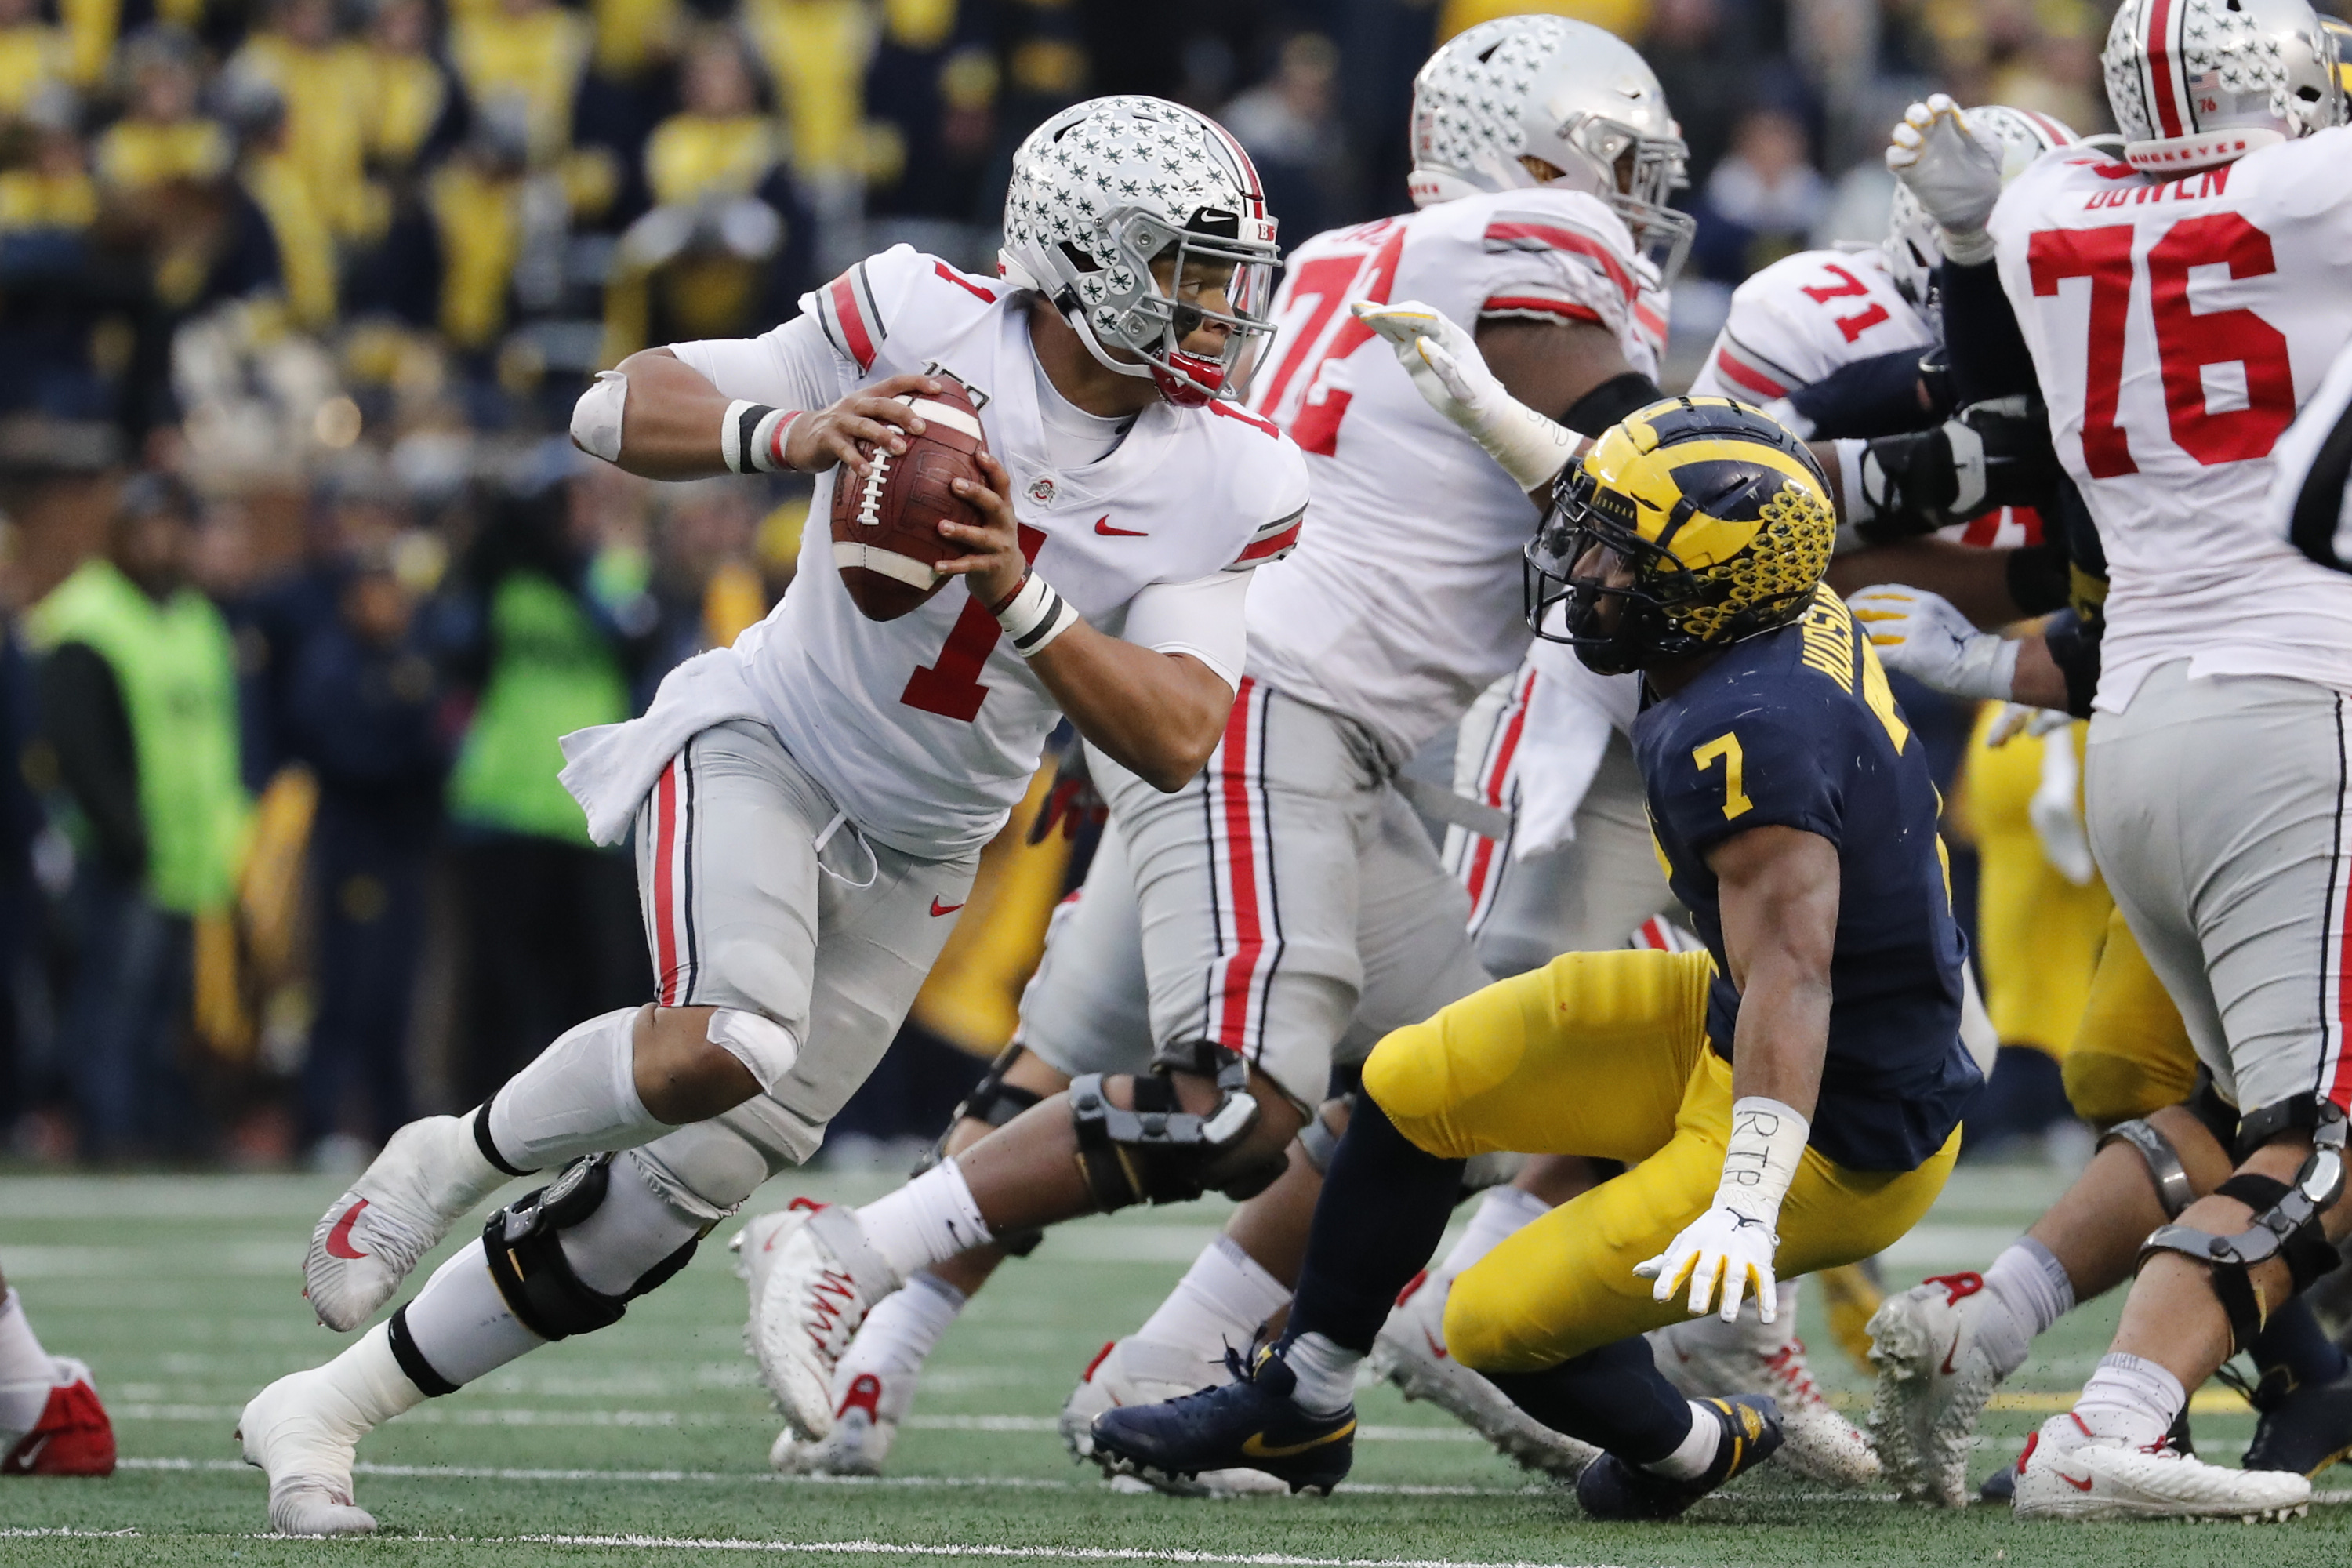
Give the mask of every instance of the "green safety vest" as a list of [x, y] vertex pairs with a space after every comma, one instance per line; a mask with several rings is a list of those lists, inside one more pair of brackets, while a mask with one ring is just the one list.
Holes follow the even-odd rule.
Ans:
[[194, 588], [184, 587], [158, 605], [107, 560], [93, 557], [36, 606], [26, 619], [30, 643], [42, 653], [73, 641], [89, 645], [109, 664], [117, 681], [133, 740], [140, 803], [149, 845], [147, 889], [155, 904], [187, 915], [219, 909], [231, 901], [249, 805], [240, 776], [234, 641], [224, 618], [213, 604]]
[[542, 574], [518, 571], [505, 577], [493, 595], [488, 616], [494, 660], [451, 778], [448, 797], [453, 818], [472, 825], [591, 845], [583, 812], [558, 779], [564, 763], [559, 738], [575, 730], [629, 719], [629, 694], [618, 659], [573, 595]]

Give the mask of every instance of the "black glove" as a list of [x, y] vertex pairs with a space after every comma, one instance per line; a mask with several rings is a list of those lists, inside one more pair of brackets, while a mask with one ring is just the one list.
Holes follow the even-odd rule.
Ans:
[[1850, 511], [1859, 533], [1873, 542], [1920, 535], [1969, 520], [2000, 506], [2034, 506], [2043, 501], [2059, 474], [2044, 410], [2036, 401], [2014, 396], [1971, 405], [1934, 429], [1871, 440], [1863, 463], [1863, 498]]

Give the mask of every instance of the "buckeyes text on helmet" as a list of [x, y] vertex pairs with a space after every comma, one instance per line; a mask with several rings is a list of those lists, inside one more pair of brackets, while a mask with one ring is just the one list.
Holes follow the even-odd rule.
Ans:
[[[1258, 174], [1238, 142], [1205, 114], [1157, 98], [1131, 95], [1088, 100], [1048, 118], [1015, 152], [1007, 195], [1000, 268], [1009, 282], [1044, 293], [1101, 363], [1123, 374], [1150, 377], [1170, 402], [1189, 405], [1238, 395], [1239, 370], [1253, 341], [1266, 333], [1277, 246]], [[1223, 349], [1214, 355], [1186, 350], [1184, 342], [1204, 327], [1223, 329]]]
[[[1559, 183], [1599, 197], [1615, 208], [1669, 283], [1688, 249], [1695, 222], [1667, 205], [1672, 192], [1686, 184], [1686, 151], [1655, 75], [1635, 49], [1596, 26], [1551, 15], [1506, 16], [1473, 26], [1441, 46], [1416, 76], [1411, 130], [1414, 164], [1410, 189], [1417, 206], [1470, 195]], [[1558, 174], [1530, 168], [1530, 160]]]
[[2138, 170], [2158, 175], [2190, 173], [2346, 121], [2346, 101], [2338, 76], [2338, 43], [2305, 0], [2125, 0], [2114, 16], [2103, 58], [2110, 109], [2126, 140], [2125, 159]]
[[[1903, 184], [1896, 181], [1890, 213], [1889, 230], [1881, 245], [1890, 273], [1905, 296], [1924, 309], [1928, 302], [1931, 273], [1941, 258], [1937, 226]], [[2080, 138], [2065, 124], [2039, 111], [1998, 105], [1964, 109], [1962, 116], [1974, 133], [1990, 138], [2001, 152], [2004, 185], [2053, 148], [2076, 144]]]

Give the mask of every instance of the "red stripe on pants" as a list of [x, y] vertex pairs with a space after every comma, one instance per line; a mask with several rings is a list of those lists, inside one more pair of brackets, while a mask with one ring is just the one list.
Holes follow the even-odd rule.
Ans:
[[666, 1006], [677, 1005], [676, 985], [679, 970], [675, 936], [675, 896], [673, 866], [677, 823], [677, 784], [680, 764], [676, 759], [664, 770], [656, 787], [656, 838], [654, 880], [654, 923], [657, 964], [660, 973], [659, 1005]]
[[1218, 1025], [1218, 1043], [1235, 1049], [1244, 1049], [1250, 996], [1265, 942], [1259, 913], [1253, 819], [1248, 783], [1250, 721], [1253, 710], [1254, 679], [1244, 677], [1231, 710], [1223, 744], [1223, 759], [1214, 785], [1221, 790], [1227, 845], [1227, 890], [1234, 915], [1236, 946], [1226, 961], [1222, 1016]]

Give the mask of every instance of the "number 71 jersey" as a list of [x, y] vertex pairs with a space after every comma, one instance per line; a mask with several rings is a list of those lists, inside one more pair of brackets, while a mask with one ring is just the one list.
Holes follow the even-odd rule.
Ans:
[[2106, 555], [2110, 582], [2098, 709], [2119, 711], [2157, 666], [2185, 656], [2194, 676], [2267, 673], [2352, 690], [2352, 579], [2307, 560], [2264, 521], [2273, 445], [2352, 334], [2352, 128], [2262, 149], [2202, 174], [2157, 180], [2090, 149], [2047, 155], [2008, 187], [1991, 220], [2002, 284], [2035, 363], [2059, 455], [2090, 506]]

